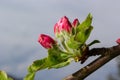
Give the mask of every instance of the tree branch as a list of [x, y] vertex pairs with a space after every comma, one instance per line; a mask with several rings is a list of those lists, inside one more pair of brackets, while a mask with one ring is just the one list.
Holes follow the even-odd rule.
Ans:
[[74, 73], [64, 78], [64, 80], [83, 80], [84, 79], [92, 73], [98, 69], [106, 63], [108, 62], [119, 55], [120, 55], [120, 45], [116, 45], [118, 46], [114, 46], [109, 48], [95, 48], [89, 51], [89, 55], [88, 56], [98, 55], [102, 55], [95, 60], [86, 66]]

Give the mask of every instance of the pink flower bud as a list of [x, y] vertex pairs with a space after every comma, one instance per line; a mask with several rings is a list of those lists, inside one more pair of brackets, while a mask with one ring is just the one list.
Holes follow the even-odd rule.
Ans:
[[75, 27], [79, 24], [79, 21], [76, 17], [76, 20], [75, 18], [72, 24], [74, 28]]
[[47, 49], [52, 48], [53, 45], [56, 44], [55, 40], [53, 39], [49, 36], [44, 34], [41, 34], [38, 39], [38, 41], [43, 47]]
[[60, 33], [61, 31], [65, 31], [69, 33], [71, 32], [71, 28], [72, 26], [67, 17], [66, 16], [62, 17], [56, 24], [55, 23], [54, 30], [55, 35], [56, 33]]
[[120, 44], [120, 38], [115, 41], [119, 44]]

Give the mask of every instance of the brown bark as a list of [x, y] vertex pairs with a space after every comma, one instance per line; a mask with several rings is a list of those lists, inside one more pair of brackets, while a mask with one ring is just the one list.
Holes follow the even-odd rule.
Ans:
[[114, 46], [109, 48], [95, 48], [89, 51], [89, 52], [88, 56], [101, 55], [100, 57], [99, 57], [95, 60], [86, 66], [74, 73], [64, 78], [64, 80], [82, 80], [89, 76], [89, 75], [101, 67], [106, 63], [108, 62], [119, 55], [120, 55], [120, 45], [116, 45], [118, 46]]

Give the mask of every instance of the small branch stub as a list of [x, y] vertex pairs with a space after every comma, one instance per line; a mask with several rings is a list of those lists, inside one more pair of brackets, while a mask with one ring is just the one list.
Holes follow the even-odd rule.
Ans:
[[101, 67], [106, 63], [108, 62], [117, 56], [120, 55], [120, 45], [116, 45], [118, 46], [114, 46], [110, 48], [96, 48], [89, 51], [91, 54], [92, 56], [92, 51], [94, 56], [96, 54], [94, 53], [99, 54], [101, 53], [102, 55], [98, 58], [86, 66], [74, 73], [70, 75], [63, 79], [66, 80], [82, 80], [89, 76], [89, 75]]

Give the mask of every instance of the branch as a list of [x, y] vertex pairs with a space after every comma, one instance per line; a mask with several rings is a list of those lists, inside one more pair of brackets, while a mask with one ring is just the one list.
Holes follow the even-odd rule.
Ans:
[[89, 51], [89, 56], [98, 55], [102, 55], [95, 60], [86, 66], [74, 73], [70, 75], [63, 79], [66, 80], [83, 80], [84, 79], [92, 73], [98, 69], [106, 63], [108, 62], [119, 55], [120, 55], [120, 45], [116, 45], [118, 46], [114, 46], [110, 48], [95, 48]]

